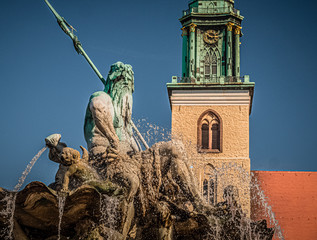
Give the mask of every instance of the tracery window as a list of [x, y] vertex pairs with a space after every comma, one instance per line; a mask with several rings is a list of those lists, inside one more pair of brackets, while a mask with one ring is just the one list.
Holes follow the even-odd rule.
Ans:
[[212, 111], [205, 111], [201, 116], [198, 121], [198, 143], [197, 143], [199, 152], [200, 151], [215, 152], [220, 152], [221, 150], [221, 123], [220, 118], [217, 114]]
[[215, 203], [215, 183], [213, 179], [209, 179], [208, 184], [209, 190], [208, 188], [209, 192], [208, 191], [209, 195], [208, 198], [209, 196], [208, 202], [212, 204], [213, 206]]
[[203, 197], [206, 201], [208, 203], [212, 205], [215, 205], [217, 202], [217, 177], [216, 172], [213, 166], [209, 164], [206, 166], [205, 167], [204, 174], [204, 178], [202, 192]]
[[211, 54], [207, 53], [204, 60], [204, 76], [206, 80], [212, 79], [217, 77], [218, 71], [218, 65], [216, 52], [212, 51]]

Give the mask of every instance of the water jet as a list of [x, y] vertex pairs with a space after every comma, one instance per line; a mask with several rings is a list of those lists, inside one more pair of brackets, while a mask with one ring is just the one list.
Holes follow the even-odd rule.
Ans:
[[[185, 138], [177, 140], [175, 126], [172, 127], [172, 141], [159, 142], [149, 147], [132, 120], [132, 94], [134, 90], [134, 73], [131, 66], [118, 61], [112, 65], [105, 80], [83, 49], [80, 42], [73, 32], [73, 27], [56, 13], [50, 4], [45, 0], [57, 19], [59, 24], [65, 33], [70, 36], [77, 52], [85, 57], [104, 85], [104, 90], [93, 93], [89, 99], [85, 117], [84, 132], [88, 150], [81, 146], [82, 155], [75, 149], [69, 147], [61, 141], [61, 134], [54, 134], [44, 139], [49, 150], [49, 159], [60, 165], [54, 182], [48, 186], [40, 182], [32, 182], [19, 192], [25, 177], [19, 184], [12, 205], [12, 219], [15, 223], [10, 231], [8, 238], [23, 239], [142, 239], [162, 239], [166, 240], [189, 239], [272, 239], [275, 229], [268, 228], [265, 221], [251, 222], [238, 198], [250, 190], [242, 191], [229, 182], [219, 181], [224, 186], [214, 193], [208, 192], [214, 182], [207, 182], [207, 193], [202, 192], [195, 175], [196, 166], [190, 156], [193, 143]], [[218, 87], [217, 92], [229, 87], [229, 96], [238, 87], [243, 89], [242, 95], [255, 87], [246, 80], [242, 84], [240, 77], [230, 75], [221, 79], [215, 76], [200, 82], [192, 65], [183, 70], [185, 75], [179, 82], [174, 77], [172, 83], [168, 85], [171, 99], [171, 106], [179, 106], [177, 112], [184, 108], [180, 94], [188, 94], [183, 88], [208, 88], [207, 93], [215, 94], [209, 88]], [[209, 161], [207, 157], [211, 154], [222, 154], [226, 147], [221, 139], [226, 114], [219, 114], [215, 111], [200, 109], [198, 121], [198, 139], [194, 151], [204, 156], [201, 161]], [[214, 31], [205, 29], [204, 40], [210, 49], [223, 38], [220, 30]], [[184, 23], [184, 32], [189, 31], [192, 39], [197, 25]], [[192, 48], [189, 48], [191, 60], [185, 64], [194, 64]], [[10, 192], [1, 188], [1, 200]], [[239, 21], [235, 25], [230, 23], [226, 27], [239, 29]], [[224, 175], [218, 166], [217, 175], [219, 179]], [[197, 10], [192, 6], [190, 14]], [[143, 152], [140, 143], [146, 148]], [[228, 167], [226, 175], [232, 170]], [[237, 74], [239, 68], [235, 65]], [[0, 224], [5, 224], [2, 218]], [[180, 116], [184, 120], [187, 116]], [[191, 101], [196, 101], [195, 96]]]

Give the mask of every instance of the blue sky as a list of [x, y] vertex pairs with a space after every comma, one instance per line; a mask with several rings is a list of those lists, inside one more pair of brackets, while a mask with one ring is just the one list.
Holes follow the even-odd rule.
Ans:
[[[12, 189], [31, 158], [44, 146], [44, 138], [53, 133], [62, 133], [62, 139], [70, 146], [78, 149], [80, 144], [86, 146], [83, 134], [83, 122], [88, 99], [93, 92], [103, 89], [102, 84], [83, 58], [74, 51], [71, 41], [59, 28], [54, 17], [42, 0], [0, 0], [0, 100], [2, 104], [0, 123], [0, 147], [2, 155], [0, 159], [0, 186]], [[316, 1], [305, 1], [305, 5], [294, 0], [265, 1], [238, 0], [235, 4], [245, 18], [243, 22], [243, 34], [241, 49], [241, 70], [243, 75], [248, 74], [256, 84], [252, 113], [250, 117], [250, 153], [252, 170], [268, 170], [317, 171], [317, 161], [314, 144], [317, 133], [317, 117], [316, 72], [317, 34], [314, 23], [315, 10], [317, 6]], [[170, 81], [172, 75], [181, 75], [181, 26], [178, 20], [181, 16], [182, 10], [187, 9], [188, 0], [135, 1], [93, 0], [51, 0], [51, 3], [63, 17], [78, 30], [77, 34], [84, 48], [105, 77], [111, 64], [119, 60], [132, 65], [135, 73], [135, 86], [133, 115], [135, 119], [143, 119], [164, 129], [170, 129], [170, 108], [165, 84]], [[49, 183], [53, 181], [58, 165], [49, 161], [46, 152], [36, 164], [26, 182], [37, 180]]]

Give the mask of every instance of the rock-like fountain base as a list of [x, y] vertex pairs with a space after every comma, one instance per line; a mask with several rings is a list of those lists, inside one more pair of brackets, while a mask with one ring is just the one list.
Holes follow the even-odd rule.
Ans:
[[[271, 239], [275, 230], [267, 228], [265, 221], [259, 222], [252, 222], [245, 217], [235, 198], [236, 193], [234, 187], [228, 186], [225, 191], [224, 196], [225, 201], [214, 206], [209, 206], [205, 204], [197, 190], [194, 177], [185, 160], [180, 148], [170, 143], [158, 143], [151, 148], [131, 156], [118, 154], [116, 158], [95, 161], [93, 165], [103, 178], [98, 181], [89, 181], [78, 184], [78, 176], [69, 179], [69, 192], [56, 191], [56, 183], [49, 186], [39, 182], [32, 182], [21, 191], [17, 193], [15, 204], [13, 238], [21, 240], [30, 239], [147, 239]], [[9, 217], [3, 216], [0, 220], [1, 229], [7, 229]], [[0, 196], [2, 200], [10, 196], [10, 192], [0, 188]], [[5, 212], [6, 206], [5, 201], [2, 202], [0, 211]], [[61, 206], [60, 201], [63, 196], [66, 196], [65, 205]]]

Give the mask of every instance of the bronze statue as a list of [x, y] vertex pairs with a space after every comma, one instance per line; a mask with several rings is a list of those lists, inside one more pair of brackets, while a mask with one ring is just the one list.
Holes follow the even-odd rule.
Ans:
[[132, 110], [132, 94], [134, 90], [134, 74], [130, 65], [124, 64], [121, 62], [117, 62], [111, 66], [105, 86], [105, 90], [94, 93], [90, 98], [86, 113], [84, 129], [85, 137], [88, 147], [89, 152], [94, 156], [100, 156], [106, 158], [106, 154], [108, 147], [112, 148], [112, 152], [117, 151], [124, 153], [133, 151], [134, 152], [141, 150], [139, 145], [133, 135], [131, 122]]
[[57, 191], [65, 192], [66, 193], [70, 190], [74, 189], [80, 186], [85, 183], [89, 184], [91, 182], [101, 182], [101, 179], [95, 170], [89, 166], [88, 161], [88, 152], [84, 147], [80, 146], [82, 153], [82, 158], [77, 150], [70, 148], [64, 143], [60, 142], [61, 136], [60, 134], [52, 134], [45, 139], [46, 145], [50, 149], [49, 154], [49, 159], [59, 164], [59, 168], [56, 174], [55, 179], [55, 183], [51, 186]]

